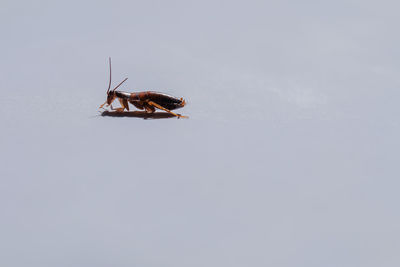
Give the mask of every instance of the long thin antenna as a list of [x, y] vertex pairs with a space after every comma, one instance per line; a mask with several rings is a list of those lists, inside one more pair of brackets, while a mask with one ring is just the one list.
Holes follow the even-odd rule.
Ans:
[[110, 73], [109, 80], [109, 85], [107, 91], [107, 95], [109, 91], [111, 86], [111, 80], [112, 76], [111, 69], [111, 57], [109, 57], [109, 75]]
[[113, 90], [114, 91], [128, 79], [129, 78], [125, 78], [121, 83], [116, 86]]

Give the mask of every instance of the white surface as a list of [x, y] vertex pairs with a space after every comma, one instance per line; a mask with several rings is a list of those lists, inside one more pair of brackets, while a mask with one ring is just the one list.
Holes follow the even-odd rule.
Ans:
[[[398, 194], [399, 108], [399, 3], [387, 1], [337, 1], [328, 4], [315, 1], [204, 1], [200, 2], [180, 1], [71, 1], [60, 3], [52, 1], [3, 1], [0, 16], [2, 59], [0, 65], [1, 96], [0, 101], [1, 138], [0, 201], [0, 266], [339, 266], [398, 266], [400, 262]], [[123, 91], [156, 90], [188, 99], [188, 106], [178, 111], [191, 117], [187, 120], [98, 117], [97, 108], [104, 101], [108, 80], [107, 57], [113, 57], [114, 85], [127, 76]]]

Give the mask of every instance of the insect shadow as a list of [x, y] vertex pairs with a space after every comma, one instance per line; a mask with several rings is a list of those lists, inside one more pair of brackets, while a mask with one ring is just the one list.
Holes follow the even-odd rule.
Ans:
[[119, 112], [103, 111], [100, 115], [104, 117], [130, 117], [148, 119], [162, 119], [175, 118], [175, 116], [171, 114], [162, 112], [148, 113], [144, 111], [131, 111]]

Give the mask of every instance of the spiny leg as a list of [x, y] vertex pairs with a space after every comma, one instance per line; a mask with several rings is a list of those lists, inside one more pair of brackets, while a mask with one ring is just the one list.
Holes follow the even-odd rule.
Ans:
[[186, 116], [184, 116], [180, 114], [177, 114], [167, 109], [156, 103], [152, 101], [146, 101], [148, 104], [153, 106], [157, 108], [165, 111], [179, 118], [189, 118]]
[[123, 107], [115, 108], [114, 109], [112, 105], [110, 105], [111, 109], [111, 110], [115, 110], [117, 112], [123, 112], [125, 108]]

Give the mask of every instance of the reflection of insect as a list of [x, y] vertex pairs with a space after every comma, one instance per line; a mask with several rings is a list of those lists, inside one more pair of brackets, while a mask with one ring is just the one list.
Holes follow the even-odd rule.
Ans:
[[[109, 86], [107, 90], [107, 98], [106, 102], [102, 104], [99, 108], [103, 108], [104, 105], [111, 106], [111, 110], [115, 110], [118, 112], [123, 112], [125, 109], [129, 111], [129, 107], [128, 102], [135, 106], [135, 107], [139, 109], [144, 110], [149, 113], [154, 113], [156, 108], [163, 110], [179, 118], [187, 118], [187, 116], [180, 115], [170, 111], [179, 108], [184, 107], [186, 103], [183, 98], [177, 98], [163, 93], [148, 91], [132, 93], [120, 91], [115, 91], [119, 86], [127, 80], [127, 78], [125, 79], [113, 89], [110, 91], [111, 85], [111, 58], [109, 58], [110, 77], [109, 82]], [[117, 97], [122, 107], [114, 109], [111, 104]]]

